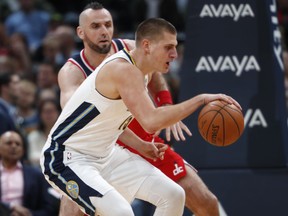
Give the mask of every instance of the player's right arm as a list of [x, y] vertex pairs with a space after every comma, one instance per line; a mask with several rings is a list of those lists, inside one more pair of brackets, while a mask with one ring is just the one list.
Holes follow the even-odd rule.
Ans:
[[238, 107], [240, 107], [239, 103], [229, 96], [222, 94], [201, 94], [196, 96], [176, 105], [166, 106], [156, 108], [152, 102], [145, 87], [144, 80], [144, 74], [135, 66], [129, 63], [125, 60], [119, 59], [110, 62], [103, 66], [97, 75], [96, 84], [97, 91], [106, 97], [118, 99], [121, 98], [129, 110], [147, 132], [153, 134], [160, 130], [178, 122], [187, 117], [203, 105], [215, 100], [222, 100], [230, 104], [234, 103]]
[[64, 108], [64, 107], [67, 102], [71, 97], [75, 91], [85, 79], [85, 77], [83, 73], [77, 66], [72, 63], [68, 61], [63, 66], [60, 70], [58, 74], [58, 82], [60, 90], [60, 103], [62, 108]]

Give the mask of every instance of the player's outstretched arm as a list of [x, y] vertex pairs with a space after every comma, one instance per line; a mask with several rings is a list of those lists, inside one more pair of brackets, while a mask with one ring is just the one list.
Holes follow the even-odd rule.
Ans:
[[[96, 84], [97, 91], [106, 97], [117, 99], [121, 98], [131, 113], [139, 122], [143, 128], [145, 130], [149, 133], [153, 134], [158, 131], [178, 122], [190, 115], [206, 103], [215, 100], [222, 100], [230, 104], [234, 103], [237, 107], [241, 106], [232, 98], [223, 94], [201, 94], [176, 105], [166, 106], [156, 108], [147, 92], [145, 85], [145, 70], [142, 72], [135, 66], [122, 59], [118, 59], [110, 62], [103, 66], [97, 75]], [[149, 67], [147, 71], [151, 70]]]

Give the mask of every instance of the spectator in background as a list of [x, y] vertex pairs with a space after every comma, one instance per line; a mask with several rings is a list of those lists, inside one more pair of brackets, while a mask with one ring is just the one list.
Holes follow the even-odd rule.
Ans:
[[0, 128], [0, 136], [7, 131], [14, 130], [16, 130], [16, 126], [15, 122], [14, 122], [12, 117], [8, 114], [7, 113], [5, 109], [4, 110], [0, 101], [0, 121], [1, 119]]
[[18, 96], [16, 106], [16, 113], [17, 123], [21, 131], [26, 136], [28, 133], [37, 128], [39, 121], [37, 111], [35, 107], [36, 103], [36, 91], [37, 89], [35, 84], [31, 81], [26, 79], [22, 79], [19, 83], [18, 90]]
[[9, 38], [6, 33], [4, 23], [0, 22], [0, 56], [7, 55], [8, 55], [8, 54]]
[[77, 53], [79, 53], [80, 50], [77, 49], [76, 39], [77, 35], [76, 34], [75, 29], [70, 26], [66, 25], [61, 25], [56, 28], [54, 33], [58, 40], [60, 45], [60, 52], [57, 56], [57, 57], [56, 61], [57, 65], [61, 65], [61, 66], [66, 63], [67, 60], [73, 55]]
[[15, 72], [21, 75], [27, 76], [31, 75], [31, 68], [32, 68], [30, 52], [26, 38], [23, 34], [19, 33], [14, 33], [10, 36], [9, 45], [9, 51], [8, 55], [14, 60], [15, 68]]
[[27, 39], [30, 51], [33, 52], [40, 44], [43, 38], [44, 38], [48, 31], [50, 16], [49, 12], [38, 10], [35, 6], [35, 0], [19, 0], [20, 6], [19, 10], [10, 14], [5, 21], [6, 30], [8, 35], [10, 36], [14, 33], [22, 33]]
[[0, 117], [1, 121], [0, 126], [0, 137], [4, 132], [12, 130], [16, 130], [16, 125], [12, 118], [10, 117], [12, 116], [7, 115], [7, 113], [1, 106], [1, 102], [0, 105]]
[[39, 47], [34, 53], [32, 58], [35, 63], [40, 63], [45, 62], [50, 64], [54, 66], [55, 67], [62, 67], [68, 58], [76, 52], [79, 52], [78, 48], [77, 50], [77, 45], [75, 41], [75, 34], [73, 29], [69, 26], [66, 26], [62, 25], [58, 27], [54, 30], [54, 31], [47, 35], [43, 40], [43, 41]]
[[60, 105], [59, 104], [56, 100], [50, 99], [44, 99], [46, 100], [42, 100], [38, 108], [39, 118], [39, 124], [37, 129], [29, 133], [28, 133], [27, 137], [28, 143], [28, 151], [27, 153], [28, 157], [28, 161], [34, 166], [40, 168], [40, 157], [41, 151], [48, 137], [48, 135], [52, 127], [56, 121], [61, 111]]
[[11, 73], [12, 72], [4, 72], [0, 74], [0, 102], [1, 118], [0, 129], [1, 127], [0, 133], [2, 133], [8, 130], [17, 128], [17, 125], [15, 112], [15, 107], [18, 95], [18, 87], [20, 79], [19, 75]]
[[49, 34], [45, 37], [40, 45], [33, 55], [33, 61], [38, 63], [45, 62], [55, 65], [57, 65], [57, 55], [59, 54], [60, 50], [60, 42], [56, 35], [52, 33], [53, 34]]
[[46, 183], [40, 170], [24, 164], [21, 161], [24, 154], [24, 140], [19, 133], [12, 131], [7, 131], [0, 138], [0, 184], [1, 188], [0, 193], [1, 202], [2, 206], [6, 206], [7, 210], [9, 211], [11, 216], [54, 216], [58, 215], [59, 203], [59, 199], [52, 195], [54, 192], [48, 193], [52, 190]]
[[44, 88], [46, 89], [42, 89], [37, 92], [37, 106], [39, 106], [42, 102], [42, 101], [50, 99], [49, 100], [53, 99], [52, 100], [60, 101], [59, 96], [60, 93], [55, 91], [54, 89], [48, 88]]
[[[17, 50], [17, 47], [25, 47], [19, 45], [21, 42], [18, 43], [17, 41], [13, 40], [17, 37], [11, 38], [6, 34], [5, 27], [4, 23], [0, 22], [0, 73], [5, 73], [3, 72], [10, 71], [17, 72], [17, 65], [19, 65], [19, 64], [16, 60], [13, 55], [15, 53], [13, 52]], [[18, 53], [16, 53], [16, 56], [18, 56], [23, 53], [21, 48], [21, 51]], [[17, 42], [14, 46], [13, 44], [14, 42]], [[27, 56], [29, 56], [29, 52], [28, 54], [26, 53]], [[22, 62], [21, 58], [20, 60], [19, 58], [20, 62]], [[22, 71], [24, 70], [22, 69], [21, 69]], [[23, 57], [26, 58], [28, 57]]]
[[53, 64], [45, 62], [43, 62], [39, 64], [38, 65], [36, 68], [36, 83], [38, 91], [40, 91], [43, 89], [52, 89], [57, 92], [59, 91], [59, 88], [57, 82], [57, 71]]
[[15, 60], [10, 57], [11, 56], [5, 55], [1, 55], [0, 58], [0, 74], [6, 73], [8, 71], [16, 71], [16, 69], [15, 64], [16, 66]]
[[12, 113], [11, 111], [13, 111], [17, 101], [18, 95], [18, 89], [20, 80], [20, 76], [17, 74], [16, 74], [9, 71], [1, 73], [0, 74], [0, 100], [4, 101], [8, 110]]

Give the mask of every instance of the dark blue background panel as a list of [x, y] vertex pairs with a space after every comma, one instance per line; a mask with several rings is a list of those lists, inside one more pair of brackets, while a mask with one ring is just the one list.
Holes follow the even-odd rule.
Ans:
[[199, 168], [228, 168], [235, 167], [239, 168], [246, 167], [250, 168], [267, 167], [287, 167], [287, 158], [288, 134], [284, 90], [284, 81], [283, 64], [281, 60], [281, 38], [278, 37], [279, 33], [275, 7], [275, 1], [271, 0], [205, 0], [194, 0], [189, 2], [184, 58], [183, 64], [180, 73], [181, 80], [180, 91], [180, 102], [201, 93], [224, 93], [230, 95], [238, 101], [242, 106], [245, 119], [245, 129], [241, 138], [235, 143], [230, 146], [221, 148], [212, 146], [205, 142], [199, 134], [197, 127], [197, 121], [199, 110], [184, 121], [192, 131], [193, 135], [187, 142], [174, 145], [175, 149], [189, 162]]
[[236, 216], [269, 216], [273, 215], [278, 216], [284, 216], [288, 215], [288, 207], [287, 203], [288, 197], [288, 169], [216, 169], [214, 170], [200, 170], [199, 173], [203, 180], [208, 186], [217, 196], [227, 215]]

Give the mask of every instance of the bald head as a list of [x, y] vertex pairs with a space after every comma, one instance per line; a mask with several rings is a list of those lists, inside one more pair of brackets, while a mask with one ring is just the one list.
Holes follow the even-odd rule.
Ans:
[[79, 17], [79, 26], [86, 26], [84, 25], [90, 22], [88, 21], [92, 19], [90, 18], [94, 18], [93, 22], [94, 21], [98, 22], [97, 18], [99, 17], [102, 18], [102, 17], [106, 18], [106, 21], [110, 20], [112, 23], [112, 17], [110, 13], [107, 9], [104, 8], [100, 9], [93, 9], [89, 8], [82, 12]]
[[84, 8], [80, 14], [79, 19], [79, 25], [81, 26], [85, 23], [86, 19], [90, 16], [88, 15], [92, 13], [90, 12], [102, 10], [109, 14], [111, 16], [109, 11], [104, 8], [103, 5], [98, 2], [92, 2], [88, 4], [84, 7]]

